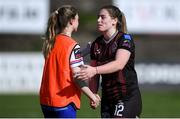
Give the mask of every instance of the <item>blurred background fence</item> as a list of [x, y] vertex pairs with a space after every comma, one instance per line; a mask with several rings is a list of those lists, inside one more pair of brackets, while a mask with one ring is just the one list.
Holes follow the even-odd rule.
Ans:
[[[180, 4], [180, 0], [150, 0], [152, 1], [144, 0], [105, 0], [101, 1], [91, 0], [14, 0], [0, 0], [0, 117], [43, 117], [39, 106], [38, 95], [42, 72], [44, 59], [41, 50], [43, 42], [41, 38], [45, 31], [49, 14], [63, 4], [70, 4], [74, 6], [79, 10], [80, 24], [78, 32], [73, 34], [73, 36], [80, 44], [83, 49], [89, 41], [93, 41], [99, 34], [96, 29], [96, 21], [99, 8], [104, 5], [111, 4], [117, 5], [125, 14], [127, 20], [128, 30], [135, 40], [136, 48], [136, 68], [137, 72], [143, 99], [143, 108], [142, 117], [180, 117], [180, 113], [178, 111], [180, 108], [179, 102], [180, 96], [180, 57], [179, 53], [180, 49], [180, 12], [179, 8]], [[88, 106], [86, 97], [83, 96], [82, 110], [87, 110], [87, 113], [78, 112], [78, 117], [99, 117], [99, 108], [95, 111], [90, 109]], [[89, 55], [84, 59], [87, 64], [89, 63]]]

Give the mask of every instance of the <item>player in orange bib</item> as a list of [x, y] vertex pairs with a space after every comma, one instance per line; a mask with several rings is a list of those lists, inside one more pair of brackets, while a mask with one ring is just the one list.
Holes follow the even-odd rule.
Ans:
[[79, 18], [77, 10], [73, 7], [69, 5], [64, 5], [51, 14], [48, 21], [48, 25], [44, 40], [43, 49], [43, 53], [45, 58], [45, 62], [40, 90], [40, 102], [43, 113], [45, 118], [76, 118], [76, 110], [80, 108], [80, 101], [81, 91], [85, 93], [93, 102], [95, 107], [99, 105], [100, 99], [98, 95], [93, 94], [87, 85], [85, 81], [77, 80], [78, 73], [83, 67], [84, 63], [81, 54], [80, 46], [78, 44], [71, 36], [73, 32], [77, 31], [79, 23]]

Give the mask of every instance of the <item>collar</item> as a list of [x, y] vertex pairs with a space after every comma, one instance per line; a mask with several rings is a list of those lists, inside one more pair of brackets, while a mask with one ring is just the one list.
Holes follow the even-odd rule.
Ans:
[[114, 37], [118, 34], [118, 30], [108, 39], [110, 40], [105, 40], [104, 36], [103, 39], [106, 44], [108, 44], [113, 38], [114, 40]]

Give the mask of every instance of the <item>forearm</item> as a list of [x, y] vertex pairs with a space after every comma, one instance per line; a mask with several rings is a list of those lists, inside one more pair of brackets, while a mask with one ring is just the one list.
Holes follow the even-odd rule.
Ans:
[[130, 57], [130, 54], [132, 54], [128, 51], [123, 49], [119, 49], [116, 54], [116, 56], [115, 60], [103, 65], [96, 67], [97, 73], [100, 74], [104, 74], [111, 73], [115, 72], [119, 70], [122, 70], [127, 63]]
[[87, 86], [85, 86], [81, 88], [82, 92], [90, 99], [92, 100], [96, 100], [96, 97], [92, 92]]
[[98, 75], [99, 74], [106, 74], [115, 72], [119, 70], [122, 70], [123, 68], [123, 66], [119, 64], [120, 63], [116, 61], [112, 61], [108, 63], [100, 66], [95, 67], [95, 69]]
[[77, 86], [81, 88], [89, 86], [88, 85], [88, 83], [84, 80], [80, 80], [76, 78], [74, 78], [74, 80]]
[[95, 96], [91, 90], [89, 89], [88, 84], [86, 81], [82, 80], [81, 80], [74, 78], [74, 80], [76, 84], [87, 97], [92, 100], [95, 100], [96, 97]]

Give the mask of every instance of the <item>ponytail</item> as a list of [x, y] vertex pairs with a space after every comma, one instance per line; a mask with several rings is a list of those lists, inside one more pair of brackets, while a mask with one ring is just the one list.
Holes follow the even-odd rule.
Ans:
[[70, 5], [63, 5], [63, 6], [59, 8], [54, 12], [53, 12], [49, 18], [48, 23], [48, 24], [45, 36], [43, 39], [44, 41], [42, 49], [44, 57], [45, 58], [47, 58], [49, 54], [54, 46], [56, 37], [56, 35], [60, 33], [64, 30], [68, 23], [72, 18], [76, 18], [74, 17], [78, 14], [77, 9], [76, 9]]
[[119, 10], [117, 17], [118, 21], [117, 23], [117, 27], [116, 27], [118, 30], [123, 32], [126, 33], [128, 32], [127, 29], [126, 19], [124, 13]]
[[127, 33], [128, 32], [127, 29], [126, 19], [124, 13], [122, 12], [121, 11], [122, 17], [121, 23], [122, 21], [121, 26], [121, 30], [122, 32]]
[[57, 13], [55, 12], [53, 13], [52, 14], [49, 19], [48, 22], [47, 30], [44, 38], [43, 39], [44, 41], [42, 50], [43, 52], [44, 58], [47, 58], [48, 55], [51, 51], [53, 47], [55, 42], [56, 30], [57, 15]]

